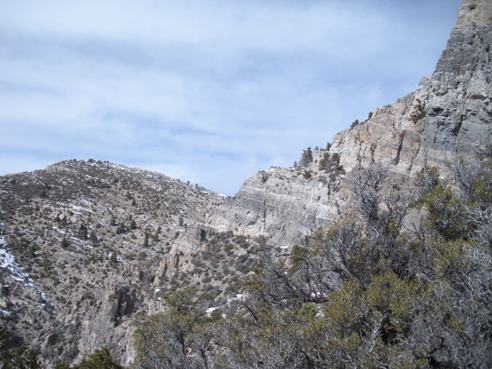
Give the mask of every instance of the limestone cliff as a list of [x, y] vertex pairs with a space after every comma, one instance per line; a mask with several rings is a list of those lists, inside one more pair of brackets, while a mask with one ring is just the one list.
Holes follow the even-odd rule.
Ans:
[[492, 1], [470, 0], [462, 4], [458, 22], [432, 76], [423, 80], [417, 91], [391, 105], [377, 110], [372, 118], [352, 130], [343, 132], [336, 136], [331, 151], [341, 154], [341, 164], [349, 171], [360, 165], [365, 166], [376, 161], [385, 163], [394, 171], [405, 174], [413, 174], [426, 165], [437, 165], [445, 169], [447, 162], [455, 160], [456, 155], [472, 156], [492, 143], [492, 112], [491, 97], [492, 85], [491, 47], [492, 39], [491, 21]]
[[[215, 212], [212, 223], [220, 229], [232, 229], [243, 234], [256, 236], [265, 235], [275, 243], [285, 247], [295, 242], [314, 227], [330, 225], [347, 204], [350, 175], [355, 168], [367, 166], [377, 162], [386, 165], [392, 173], [409, 177], [426, 166], [439, 166], [445, 174], [449, 164], [459, 156], [474, 157], [484, 150], [489, 150], [492, 143], [492, 71], [490, 46], [492, 42], [492, 0], [465, 0], [460, 9], [458, 22], [452, 31], [451, 36], [433, 74], [423, 80], [416, 91], [390, 105], [380, 108], [365, 121], [337, 135], [329, 151], [321, 150], [314, 153], [314, 161], [306, 167], [289, 169], [272, 168], [247, 180], [236, 196]], [[324, 157], [335, 157], [346, 174], [320, 169], [320, 163]]]

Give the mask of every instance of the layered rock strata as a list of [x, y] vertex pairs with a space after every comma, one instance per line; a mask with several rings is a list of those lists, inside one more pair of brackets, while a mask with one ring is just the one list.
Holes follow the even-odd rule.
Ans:
[[[351, 175], [355, 169], [378, 163], [385, 165], [395, 175], [406, 177], [413, 175], [426, 166], [438, 166], [444, 174], [459, 155], [472, 160], [485, 151], [491, 150], [492, 140], [492, 67], [491, 63], [492, 23], [492, 0], [467, 0], [462, 3], [457, 24], [452, 31], [451, 36], [433, 74], [422, 81], [416, 91], [392, 104], [376, 110], [366, 121], [336, 135], [329, 150], [314, 151], [314, 161], [306, 166], [289, 169], [271, 168], [245, 181], [238, 194], [215, 211], [211, 223], [220, 229], [230, 229], [249, 236], [266, 236], [275, 244], [286, 247], [297, 242], [314, 227], [330, 225], [344, 210], [348, 202]], [[336, 165], [327, 170], [320, 168], [323, 158], [334, 158], [343, 169], [341, 174]]]

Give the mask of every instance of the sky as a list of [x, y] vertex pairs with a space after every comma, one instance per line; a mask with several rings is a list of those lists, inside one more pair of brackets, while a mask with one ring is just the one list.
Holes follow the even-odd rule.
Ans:
[[229, 195], [235, 194], [247, 177], [271, 166], [291, 166], [305, 147], [325, 146], [338, 131], [348, 128], [355, 119], [364, 120], [369, 111], [390, 103], [414, 90], [423, 76], [431, 75], [455, 22], [460, 0], [91, 0], [1, 0], [0, 17], [0, 175], [43, 168], [60, 160], [93, 158], [156, 171]]

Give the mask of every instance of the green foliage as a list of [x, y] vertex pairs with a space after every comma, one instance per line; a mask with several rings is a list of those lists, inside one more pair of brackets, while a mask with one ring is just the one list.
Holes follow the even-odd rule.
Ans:
[[461, 202], [454, 194], [452, 190], [449, 186], [437, 186], [429, 193], [424, 197], [423, 202], [425, 204], [428, 211], [428, 220], [433, 227], [447, 240], [454, 240], [464, 235], [466, 228], [465, 208], [463, 206]]
[[458, 165], [454, 167], [457, 181], [465, 195], [471, 203], [479, 204], [483, 207], [492, 204], [492, 182], [491, 178], [492, 174], [492, 158], [489, 157], [481, 161], [479, 165], [471, 165], [460, 158]]
[[417, 188], [417, 193], [419, 200], [423, 199], [426, 196], [438, 186], [442, 185], [441, 184], [439, 169], [436, 167], [427, 167], [420, 170], [416, 175], [415, 184]]
[[468, 251], [472, 248], [471, 244], [460, 239], [461, 240], [445, 241], [432, 240], [428, 244], [433, 261], [434, 271], [436, 276], [440, 278], [450, 276], [457, 271], [464, 269], [469, 261], [467, 257]]
[[219, 323], [221, 316], [219, 311], [209, 316], [205, 313], [203, 304], [207, 298], [198, 294], [196, 289], [186, 288], [169, 293], [165, 298], [168, 308], [166, 312], [157, 314], [150, 317], [138, 328], [135, 334], [135, 340], [138, 364], [142, 368], [173, 368], [184, 367], [203, 368], [208, 365], [206, 353], [210, 348], [214, 329]]
[[69, 365], [68, 365], [64, 363], [59, 363], [55, 365], [54, 368], [55, 369], [70, 369]]
[[88, 239], [88, 230], [86, 226], [82, 223], [79, 228], [77, 235], [79, 239], [86, 240]]
[[474, 201], [479, 203], [488, 204], [492, 203], [492, 183], [489, 177], [486, 173], [480, 173], [478, 177], [473, 180], [471, 189], [473, 198]]
[[333, 173], [337, 175], [340, 174], [345, 174], [345, 169], [344, 171], [343, 166], [340, 165], [340, 156], [338, 153], [330, 154], [329, 152], [325, 152], [319, 163], [319, 166], [320, 170], [323, 170], [328, 173]]
[[70, 245], [69, 240], [68, 242], [67, 238], [64, 237], [61, 242], [61, 247], [65, 249], [69, 247]]
[[17, 338], [12, 335], [4, 329], [0, 327], [0, 368], [5, 369], [39, 369], [40, 365], [33, 352], [18, 342]]
[[[138, 328], [135, 337], [138, 365], [142, 368], [206, 368], [212, 367], [246, 369], [255, 368], [327, 369], [366, 368], [370, 369], [489, 368], [492, 364], [489, 353], [492, 349], [490, 309], [492, 279], [490, 186], [491, 178], [488, 162], [477, 164], [460, 163], [454, 185], [441, 178], [437, 168], [426, 168], [417, 175], [415, 186], [409, 193], [388, 181], [387, 171], [379, 165], [359, 172], [353, 178], [353, 208], [344, 218], [327, 230], [317, 230], [293, 247], [289, 254], [270, 246], [262, 239], [259, 259], [252, 272], [246, 276], [243, 286], [244, 297], [230, 302], [212, 314], [206, 315], [206, 300], [191, 289], [179, 290], [165, 296], [167, 310], [146, 320]], [[422, 221], [411, 229], [403, 224], [409, 211], [421, 210]], [[337, 166], [337, 157], [325, 154], [324, 167], [332, 159]]]
[[312, 150], [309, 146], [306, 150], [304, 150], [299, 161], [299, 165], [300, 167], [304, 167], [308, 165], [313, 161], [313, 157]]
[[89, 357], [78, 364], [72, 367], [72, 369], [122, 369], [121, 366], [114, 362], [109, 351], [105, 348], [104, 348], [97, 351]]
[[0, 362], [2, 369], [39, 369], [40, 367], [39, 363], [36, 358], [35, 354], [31, 351], [25, 348], [15, 348], [3, 353]]
[[303, 177], [306, 179], [310, 179], [312, 176], [312, 171], [309, 170], [305, 170], [303, 173]]

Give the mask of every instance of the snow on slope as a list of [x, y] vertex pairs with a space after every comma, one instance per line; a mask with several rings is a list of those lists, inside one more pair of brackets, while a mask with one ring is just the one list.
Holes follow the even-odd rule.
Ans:
[[[27, 273], [24, 272], [20, 266], [16, 263], [13, 255], [8, 251], [4, 236], [0, 234], [0, 268], [8, 270], [8, 271], [15, 280], [23, 283], [26, 287], [31, 288], [37, 291], [40, 295], [43, 302], [45, 302], [47, 299], [45, 294], [39, 286], [37, 286]], [[4, 224], [0, 224], [2, 226]]]

